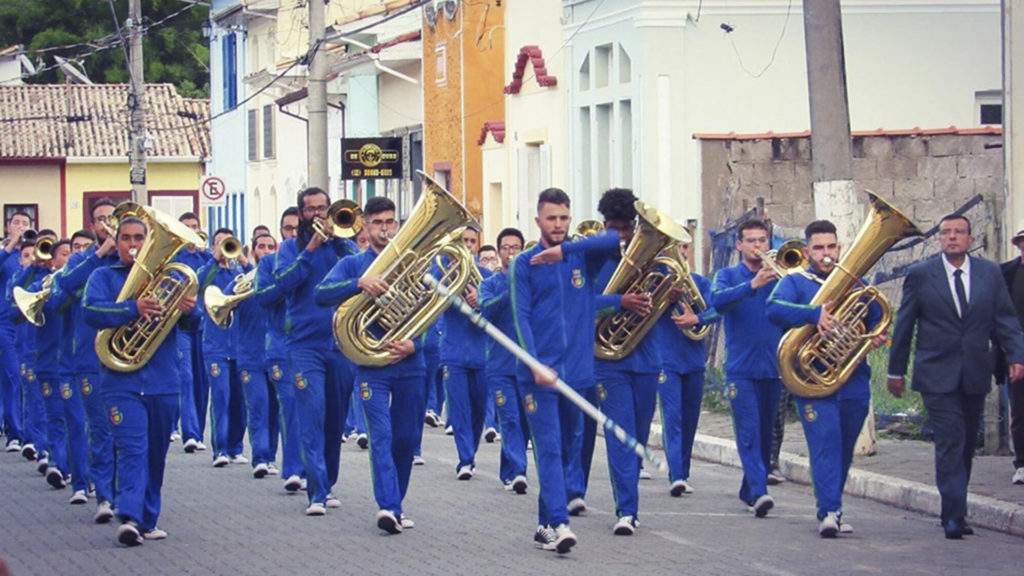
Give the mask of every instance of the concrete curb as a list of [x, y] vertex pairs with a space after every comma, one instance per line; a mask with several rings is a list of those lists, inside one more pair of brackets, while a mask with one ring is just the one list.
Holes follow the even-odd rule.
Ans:
[[[903, 509], [929, 514], [938, 517], [941, 508], [939, 492], [933, 486], [854, 468], [850, 470], [844, 493], [873, 500]], [[972, 525], [1024, 537], [1024, 506], [970, 493], [968, 497], [969, 520]], [[733, 441], [697, 433], [694, 444], [693, 457], [706, 461], [741, 468], [739, 456]], [[804, 484], [811, 484], [810, 466], [807, 458], [782, 451], [780, 458], [779, 469], [788, 480]], [[651, 440], [657, 439], [660, 444], [660, 426], [656, 434], [652, 426]]]

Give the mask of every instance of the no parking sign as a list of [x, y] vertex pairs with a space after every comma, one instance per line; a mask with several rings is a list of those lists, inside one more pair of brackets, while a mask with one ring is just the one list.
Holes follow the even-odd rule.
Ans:
[[209, 176], [203, 179], [200, 188], [200, 202], [202, 206], [225, 206], [226, 202], [226, 186], [224, 182], [221, 178], [214, 176]]

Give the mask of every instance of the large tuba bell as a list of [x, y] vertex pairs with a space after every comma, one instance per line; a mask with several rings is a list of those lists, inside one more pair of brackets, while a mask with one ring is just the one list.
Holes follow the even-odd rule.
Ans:
[[202, 241], [190, 228], [154, 209], [130, 202], [124, 202], [117, 206], [114, 213], [119, 222], [130, 216], [143, 220], [147, 227], [147, 238], [135, 256], [135, 261], [117, 298], [118, 302], [154, 296], [164, 307], [165, 315], [147, 322], [140, 316], [128, 324], [99, 331], [95, 343], [96, 352], [104, 366], [116, 372], [134, 372], [145, 366], [174, 327], [180, 317], [179, 302], [187, 297], [194, 297], [198, 291], [198, 282], [195, 274], [186, 264], [171, 262], [178, 252], [190, 244], [201, 245]]
[[[809, 306], [834, 302], [835, 327], [822, 335], [815, 325], [807, 325], [787, 331], [777, 347], [781, 380], [792, 393], [805, 397], [821, 397], [833, 394], [848, 380], [871, 347], [871, 340], [886, 331], [891, 320], [891, 307], [882, 293], [872, 286], [864, 285], [861, 278], [889, 248], [902, 239], [922, 235], [921, 231], [905, 216], [871, 191], [867, 191], [871, 212], [847, 252], [816, 293]], [[871, 302], [877, 302], [882, 310], [882, 317], [875, 329], [868, 333], [865, 322]]]
[[607, 360], [620, 360], [634, 350], [643, 337], [654, 325], [662, 313], [670, 306], [669, 293], [679, 286], [684, 273], [676, 258], [658, 255], [671, 246], [680, 242], [690, 242], [691, 238], [686, 229], [656, 209], [638, 200], [634, 203], [639, 217], [633, 237], [603, 294], [621, 294], [638, 293], [650, 295], [653, 307], [649, 315], [641, 316], [625, 310], [599, 319], [596, 332], [595, 355], [599, 358]]
[[43, 310], [44, 305], [48, 300], [52, 292], [53, 273], [43, 280], [41, 291], [31, 292], [19, 286], [13, 287], [12, 295], [16, 305], [22, 313], [28, 322], [38, 327], [45, 326], [45, 316]]
[[436, 258], [444, 257], [449, 263], [440, 282], [454, 293], [460, 293], [477, 271], [474, 259], [461, 241], [462, 230], [469, 225], [477, 226], [475, 219], [454, 197], [427, 175], [419, 171], [425, 186], [421, 197], [408, 220], [366, 271], [362, 277], [381, 276], [388, 285], [387, 293], [375, 298], [361, 292], [340, 305], [333, 315], [333, 329], [336, 340], [343, 353], [356, 364], [367, 366], [382, 366], [391, 363], [391, 358], [384, 348], [389, 342], [414, 338], [423, 333], [449, 305], [448, 300], [422, 283], [421, 276], [430, 272]]
[[204, 306], [211, 321], [221, 328], [225, 329], [231, 326], [233, 319], [233, 311], [240, 303], [254, 294], [253, 284], [257, 270], [255, 266], [250, 272], [236, 276], [232, 295], [227, 295], [215, 285], [208, 286], [204, 291]]

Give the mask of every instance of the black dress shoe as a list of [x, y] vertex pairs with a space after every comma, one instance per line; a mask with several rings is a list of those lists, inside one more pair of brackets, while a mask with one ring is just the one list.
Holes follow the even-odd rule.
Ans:
[[962, 526], [962, 535], [974, 535], [975, 533], [972, 527], [967, 524], [965, 520], [961, 520]]
[[964, 520], [954, 519], [946, 521], [943, 525], [946, 539], [962, 539], [965, 532], [965, 525]]

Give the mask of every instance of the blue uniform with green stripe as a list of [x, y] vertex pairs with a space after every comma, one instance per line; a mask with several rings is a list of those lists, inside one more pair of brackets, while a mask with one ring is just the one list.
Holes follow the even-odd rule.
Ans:
[[7, 286], [6, 294], [10, 321], [14, 325], [16, 336], [14, 344], [18, 359], [20, 374], [19, 392], [22, 397], [22, 443], [34, 443], [37, 453], [37, 461], [46, 458], [48, 447], [43, 390], [36, 373], [36, 347], [38, 328], [27, 322], [13, 301], [13, 288], [17, 286], [28, 289], [36, 278], [47, 273], [48, 269], [31, 264], [16, 271]]
[[[202, 356], [202, 323], [198, 322], [195, 328], [179, 327], [177, 338], [180, 359], [179, 370], [181, 385], [180, 418], [183, 441], [194, 440], [202, 442], [205, 432], [210, 387], [206, 375], [206, 368]], [[212, 253], [207, 249], [191, 251], [185, 248], [176, 254], [174, 261], [186, 264], [196, 273], [212, 259]]]
[[[425, 363], [423, 353], [424, 335], [414, 340], [415, 352], [396, 363], [378, 367], [356, 365], [355, 371], [356, 393], [362, 406], [369, 443], [374, 495], [379, 509], [388, 510], [401, 518], [403, 501], [409, 486], [415, 448], [419, 445], [422, 432], [426, 398]], [[358, 281], [378, 255], [371, 245], [361, 253], [346, 257], [337, 263], [315, 290], [316, 305], [336, 307], [359, 293]]]
[[[10, 320], [10, 307], [5, 305], [0, 305], [0, 416], [0, 429], [6, 437], [8, 444], [15, 441], [23, 442], [21, 379], [19, 373], [19, 362], [15, 342], [15, 331]], [[16, 248], [9, 252], [0, 248], [0, 289], [4, 290], [4, 304], [8, 300], [8, 284], [20, 268], [19, 262], [20, 250]]]
[[[819, 520], [831, 512], [841, 513], [843, 487], [852, 462], [854, 449], [869, 408], [870, 394], [870, 367], [866, 361], [862, 361], [847, 382], [836, 392], [828, 396], [816, 398], [793, 395], [807, 440]], [[779, 281], [767, 302], [767, 314], [771, 322], [783, 328], [794, 328], [819, 322], [822, 306], [809, 304], [821, 286], [819, 282], [801, 274], [791, 274]], [[881, 310], [875, 302], [868, 307], [866, 326], [873, 328], [881, 318]]]
[[767, 479], [771, 449], [772, 431], [777, 411], [781, 389], [776, 356], [777, 347], [783, 331], [768, 320], [765, 311], [765, 303], [776, 282], [772, 282], [755, 290], [751, 283], [756, 274], [741, 261], [735, 265], [718, 271], [712, 283], [712, 305], [724, 319], [726, 343], [726, 365], [727, 393], [732, 409], [737, 446], [744, 473], [739, 492], [740, 499], [750, 505], [767, 492]]
[[[246, 409], [246, 422], [252, 454], [251, 463], [254, 469], [258, 465], [272, 463], [276, 456], [278, 424], [276, 395], [271, 392], [265, 368], [265, 343], [268, 317], [260, 304], [251, 297], [241, 301], [234, 311], [234, 320], [239, 336], [237, 343], [237, 356], [238, 378], [244, 393], [244, 401]], [[237, 280], [232, 280], [227, 289], [227, 294], [234, 294]]]
[[[555, 264], [530, 265], [530, 258], [544, 249], [543, 242], [521, 253], [514, 259], [510, 268], [511, 295], [516, 331], [520, 346], [544, 364], [555, 370], [568, 385], [581, 392], [593, 387], [594, 347], [593, 325], [597, 276], [604, 262], [619, 250], [618, 234], [606, 233], [576, 242], [562, 243], [563, 260]], [[581, 459], [583, 428], [583, 412], [552, 388], [538, 386], [528, 366], [520, 364], [517, 370], [517, 381], [523, 394], [524, 409], [530, 426], [539, 485], [538, 524], [555, 526], [568, 522], [567, 501], [581, 495], [584, 489]]]

